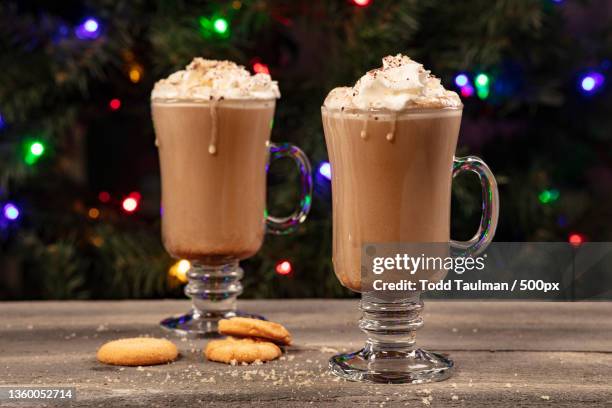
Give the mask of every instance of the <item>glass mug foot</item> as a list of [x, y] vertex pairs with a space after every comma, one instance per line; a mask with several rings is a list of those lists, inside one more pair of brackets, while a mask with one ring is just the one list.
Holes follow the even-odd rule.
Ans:
[[445, 380], [451, 376], [454, 366], [453, 361], [440, 354], [430, 352], [420, 349], [415, 349], [407, 352], [399, 351], [384, 351], [374, 352], [368, 346], [357, 352], [336, 355], [329, 360], [329, 366], [332, 373], [347, 380], [376, 383], [388, 383], [392, 384], [409, 383], [418, 384]]
[[175, 333], [182, 336], [199, 337], [215, 337], [219, 336], [218, 329], [218, 321], [221, 319], [228, 319], [234, 317], [246, 317], [264, 320], [268, 320], [263, 316], [240, 311], [236, 311], [232, 310], [218, 313], [212, 312], [200, 313], [195, 310], [193, 310], [188, 313], [180, 316], [166, 318], [160, 322], [160, 326], [164, 329]]
[[265, 320], [264, 317], [239, 311], [236, 309], [237, 298], [242, 292], [243, 288], [240, 281], [243, 276], [243, 270], [236, 261], [227, 264], [215, 266], [202, 265], [194, 262], [187, 273], [189, 281], [185, 288], [185, 294], [192, 299], [192, 309], [184, 315], [166, 318], [160, 322], [160, 326], [179, 335], [194, 337], [213, 337], [218, 336], [218, 320], [234, 317], [250, 317]]
[[378, 298], [373, 293], [363, 293], [360, 305], [362, 316], [359, 322], [359, 327], [368, 337], [363, 349], [358, 352], [338, 354], [330, 359], [329, 366], [332, 373], [347, 380], [377, 383], [425, 383], [445, 380], [452, 375], [454, 364], [448, 357], [416, 347], [416, 334], [423, 324], [422, 312], [423, 306], [419, 292], [407, 292], [405, 298], [391, 300]]

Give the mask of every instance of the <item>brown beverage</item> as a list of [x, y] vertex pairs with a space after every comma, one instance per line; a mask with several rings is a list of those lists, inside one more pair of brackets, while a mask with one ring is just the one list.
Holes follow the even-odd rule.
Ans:
[[207, 102], [152, 102], [152, 113], [160, 159], [162, 187], [162, 233], [165, 247], [174, 257], [200, 261], [206, 264], [215, 265], [247, 258], [255, 254], [262, 244], [265, 230], [266, 166], [268, 155], [268, 147], [275, 104], [275, 100], [222, 100]]
[[325, 135], [332, 170], [333, 232], [333, 261], [335, 273], [342, 284], [355, 291], [361, 291], [361, 246], [366, 243], [401, 242], [449, 242], [451, 190], [453, 161], [462, 114], [462, 108], [407, 110], [400, 112], [379, 112], [324, 108], [322, 112]]

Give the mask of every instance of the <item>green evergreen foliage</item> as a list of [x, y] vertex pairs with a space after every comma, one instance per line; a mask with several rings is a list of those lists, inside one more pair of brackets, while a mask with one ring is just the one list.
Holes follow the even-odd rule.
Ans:
[[[570, 232], [579, 231], [592, 240], [612, 240], [612, 216], [607, 203], [611, 202], [612, 122], [609, 85], [599, 94], [585, 97], [578, 92], [577, 79], [584, 70], [597, 68], [610, 75], [612, 35], [610, 20], [571, 26], [560, 5], [548, 0], [470, 0], [464, 1], [374, 0], [369, 7], [357, 7], [349, 1], [263, 0], [224, 1], [104, 0], [76, 2], [3, 1], [0, 5], [0, 113], [6, 124], [0, 131], [0, 204], [9, 200], [18, 203], [23, 212], [18, 222], [0, 226], [0, 271], [21, 275], [21, 285], [0, 289], [0, 297], [71, 298], [119, 298], [181, 296], [180, 288], [166, 278], [172, 261], [161, 245], [159, 222], [159, 188], [148, 97], [155, 81], [186, 65], [194, 56], [233, 60], [250, 67], [255, 57], [267, 64], [281, 88], [272, 140], [293, 142], [305, 150], [315, 165], [326, 158], [319, 108], [329, 89], [352, 84], [367, 70], [380, 65], [381, 56], [401, 52], [427, 65], [451, 90], [456, 72], [488, 72], [494, 84], [489, 99], [467, 98], [458, 154], [479, 154], [490, 164], [500, 183], [501, 217], [497, 240], [565, 241]], [[331, 262], [331, 213], [329, 184], [318, 180], [311, 216], [295, 235], [268, 238], [258, 256], [244, 262], [246, 297], [326, 297], [351, 295], [335, 279]], [[479, 186], [467, 177], [454, 183], [453, 234], [458, 240], [470, 237], [480, 214]], [[296, 195], [296, 180], [288, 163], [277, 163], [270, 172], [270, 213], [291, 212]], [[100, 20], [100, 38], [87, 40], [77, 38], [72, 29], [90, 15]], [[134, 189], [143, 192], [143, 208], [129, 217], [120, 210], [120, 199]], [[24, 162], [24, 145], [36, 139], [45, 144], [46, 152], [34, 165]], [[207, 20], [223, 16], [230, 24], [226, 35], [211, 32]], [[286, 278], [276, 274], [273, 267], [280, 259], [290, 259], [294, 272]], [[542, 189], [559, 189], [559, 200], [543, 204], [537, 199]], [[571, 2], [575, 14], [605, 2]], [[113, 201], [101, 205], [96, 197], [102, 188], [111, 191]], [[128, 72], [136, 66], [143, 70], [139, 83], [131, 83]], [[138, 185], [125, 185], [125, 172], [138, 172]], [[108, 108], [110, 98], [120, 98], [123, 107], [116, 113]], [[100, 218], [87, 217], [90, 206], [101, 209]], [[124, 150], [125, 145], [140, 145], [136, 150]]]

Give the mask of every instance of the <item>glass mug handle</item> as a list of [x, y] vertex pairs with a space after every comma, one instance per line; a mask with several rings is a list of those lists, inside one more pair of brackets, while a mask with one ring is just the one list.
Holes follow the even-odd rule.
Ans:
[[456, 256], [467, 256], [476, 255], [484, 251], [491, 242], [495, 233], [498, 224], [499, 202], [497, 183], [493, 174], [484, 161], [477, 157], [473, 156], [454, 158], [453, 169], [453, 178], [463, 172], [469, 171], [475, 173], [478, 177], [480, 181], [482, 189], [482, 214], [479, 226], [475, 235], [469, 241], [461, 241], [451, 240], [451, 248]]
[[291, 215], [284, 217], [278, 217], [272, 216], [266, 213], [266, 218], [267, 232], [277, 235], [292, 233], [297, 227], [301, 223], [305, 220], [310, 210], [312, 198], [313, 182], [312, 178], [310, 161], [304, 152], [296, 146], [288, 143], [278, 144], [270, 143], [269, 147], [270, 157], [269, 163], [266, 167], [266, 172], [269, 168], [269, 164], [274, 160], [286, 157], [292, 158], [296, 163], [299, 171], [301, 187], [300, 192], [300, 203], [298, 208]]

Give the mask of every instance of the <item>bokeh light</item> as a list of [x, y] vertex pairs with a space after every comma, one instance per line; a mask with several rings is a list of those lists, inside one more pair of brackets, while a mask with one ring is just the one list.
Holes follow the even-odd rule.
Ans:
[[100, 214], [100, 211], [96, 208], [90, 208], [88, 211], [88, 217], [92, 219], [96, 219], [99, 218]]
[[122, 207], [125, 212], [132, 213], [136, 211], [138, 207], [138, 202], [135, 198], [131, 197], [128, 197], [124, 199], [122, 203]]
[[80, 24], [75, 28], [75, 35], [80, 39], [95, 39], [99, 36], [100, 32], [100, 24], [95, 18], [91, 18], [91, 17], [86, 19]]
[[605, 77], [601, 73], [597, 72], [591, 72], [584, 75], [580, 78], [580, 87], [582, 92], [586, 94], [591, 94], [597, 92], [603, 85], [605, 81]]
[[220, 18], [216, 18], [213, 22], [213, 27], [214, 29], [217, 33], [222, 35], [227, 33], [229, 28], [229, 24], [227, 20], [223, 18], [219, 17]]
[[329, 180], [331, 180], [331, 167], [330, 163], [325, 161], [321, 163], [318, 170], [320, 174], [324, 177]]
[[574, 246], [578, 246], [585, 242], [585, 238], [583, 234], [577, 233], [571, 233], [568, 238], [568, 242]]
[[268, 65], [265, 64], [261, 62], [256, 62], [254, 63], [253, 64], [253, 71], [256, 73], [270, 74], [269, 68]]
[[292, 271], [292, 267], [291, 263], [287, 260], [283, 260], [283, 261], [278, 262], [275, 269], [277, 274], [282, 275], [287, 275], [291, 273]]
[[110, 193], [109, 193], [106, 191], [101, 191], [98, 195], [98, 197], [99, 201], [103, 203], [107, 203], [109, 202], [111, 198]]
[[110, 109], [115, 111], [121, 108], [121, 103], [120, 99], [116, 98], [113, 98], [109, 103], [109, 105]]
[[468, 79], [467, 75], [463, 74], [457, 74], [455, 77], [455, 84], [460, 88], [464, 87], [465, 86], [469, 83], [469, 79]]
[[20, 216], [20, 212], [16, 205], [12, 203], [6, 203], [3, 207], [2, 213], [5, 218], [11, 221], [17, 220]]

